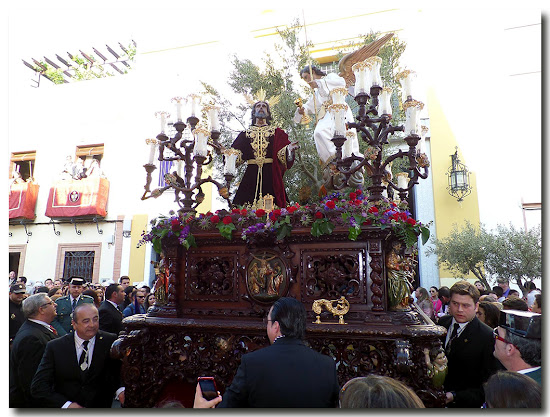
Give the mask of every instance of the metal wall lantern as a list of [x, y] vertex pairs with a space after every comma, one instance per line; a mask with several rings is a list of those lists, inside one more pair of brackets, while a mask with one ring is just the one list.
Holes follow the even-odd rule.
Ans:
[[460, 202], [471, 193], [472, 189], [470, 182], [470, 175], [469, 171], [465, 165], [461, 163], [458, 157], [458, 148], [455, 146], [455, 153], [451, 156], [452, 164], [447, 173], [448, 179], [448, 185], [447, 189], [450, 195], [456, 198], [458, 202]]

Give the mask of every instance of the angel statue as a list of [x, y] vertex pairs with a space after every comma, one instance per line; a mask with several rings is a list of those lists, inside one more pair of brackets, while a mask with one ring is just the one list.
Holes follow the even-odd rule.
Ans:
[[[313, 93], [304, 105], [297, 106], [294, 118], [294, 123], [302, 123], [304, 118], [314, 114], [316, 121], [314, 132], [314, 138], [321, 165], [324, 171], [325, 186], [331, 183], [337, 184], [338, 180], [331, 178], [335, 175], [329, 166], [336, 155], [336, 147], [331, 140], [335, 133], [335, 123], [334, 116], [327, 110], [332, 103], [331, 93], [339, 89], [347, 94], [346, 89], [355, 84], [355, 76], [351, 66], [357, 63], [377, 54], [379, 50], [394, 34], [391, 33], [355, 51], [344, 56], [339, 63], [339, 74], [333, 73], [327, 74], [315, 66], [307, 65], [300, 72], [300, 76], [313, 89]], [[348, 157], [353, 153], [359, 156], [359, 147], [356, 130], [350, 128], [346, 133], [347, 140], [343, 147], [343, 157]], [[363, 174], [358, 170], [349, 180], [349, 186], [357, 186], [363, 183]], [[345, 123], [354, 122], [354, 117], [349, 107], [346, 103]]]

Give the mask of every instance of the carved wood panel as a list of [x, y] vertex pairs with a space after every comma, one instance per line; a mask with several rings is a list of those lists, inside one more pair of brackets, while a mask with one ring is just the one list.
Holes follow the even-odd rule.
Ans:
[[238, 251], [202, 251], [200, 252], [189, 253], [187, 260], [187, 277], [185, 291], [186, 298], [190, 300], [219, 301], [238, 301], [239, 297], [238, 290], [238, 278], [237, 274], [238, 256]]

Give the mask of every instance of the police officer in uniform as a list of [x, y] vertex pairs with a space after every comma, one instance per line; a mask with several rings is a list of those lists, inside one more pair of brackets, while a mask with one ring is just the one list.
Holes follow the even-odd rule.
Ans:
[[9, 299], [9, 314], [10, 318], [9, 323], [9, 337], [10, 349], [14, 338], [17, 332], [25, 320], [24, 315], [22, 311], [22, 302], [25, 297], [26, 290], [26, 286], [22, 283], [16, 283], [10, 286]]
[[82, 294], [83, 288], [85, 281], [83, 277], [71, 277], [69, 283], [69, 294], [65, 296], [61, 297], [56, 300], [57, 308], [57, 317], [51, 323], [57, 331], [59, 336], [69, 333], [73, 330], [71, 323], [71, 314], [77, 306], [86, 303], [93, 303], [94, 301], [92, 297]]

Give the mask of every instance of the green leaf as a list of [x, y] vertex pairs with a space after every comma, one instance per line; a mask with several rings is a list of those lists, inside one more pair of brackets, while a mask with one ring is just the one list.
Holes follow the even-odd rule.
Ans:
[[430, 235], [430, 231], [429, 229], [425, 227], [421, 227], [421, 232], [422, 242], [423, 246], [429, 239]]
[[354, 226], [350, 227], [349, 228], [348, 238], [353, 241], [355, 241], [361, 232], [361, 229], [357, 227], [352, 227]]
[[221, 222], [217, 225], [221, 235], [227, 239], [230, 240], [232, 239], [232, 233], [236, 228], [234, 224], [232, 223], [226, 225]]
[[277, 240], [282, 241], [285, 237], [290, 236], [292, 229], [291, 225], [286, 223], [286, 222], [281, 223], [279, 226], [275, 225], [277, 228]]
[[154, 238], [152, 242], [153, 244], [153, 248], [155, 251], [156, 252], [160, 254], [162, 252], [161, 239], [159, 238]]

